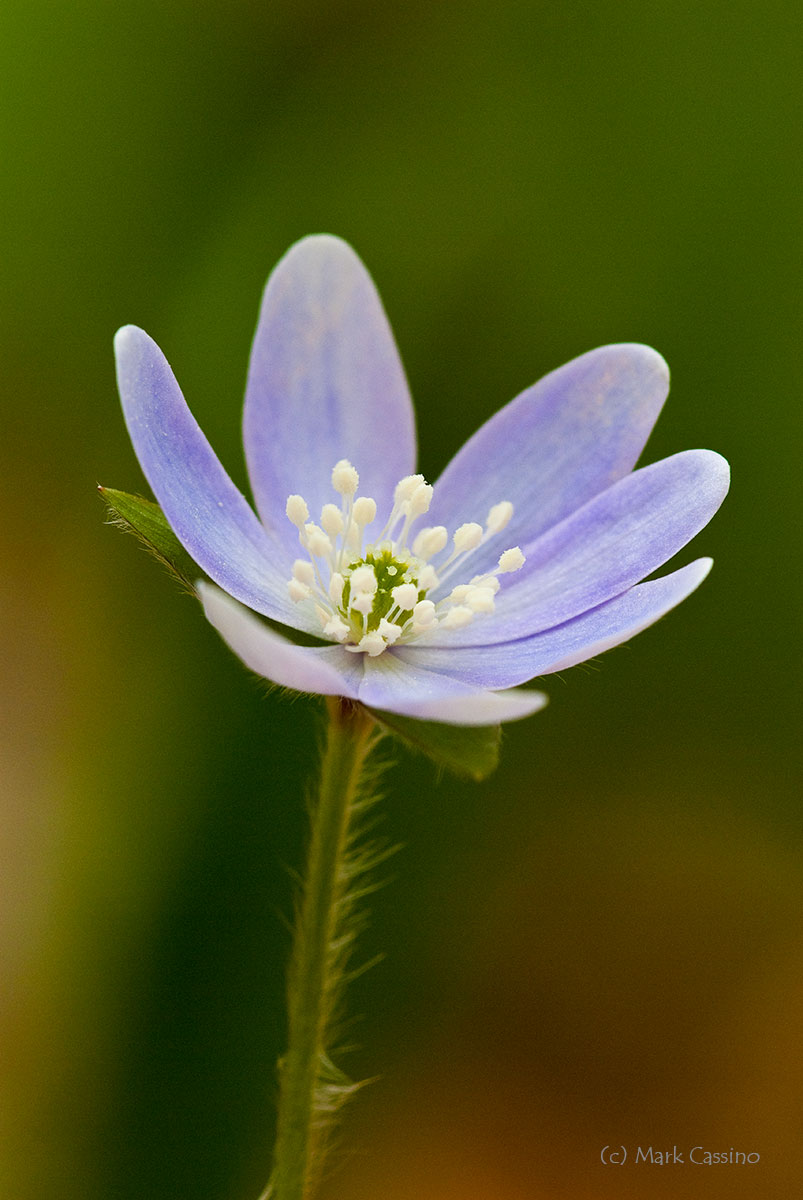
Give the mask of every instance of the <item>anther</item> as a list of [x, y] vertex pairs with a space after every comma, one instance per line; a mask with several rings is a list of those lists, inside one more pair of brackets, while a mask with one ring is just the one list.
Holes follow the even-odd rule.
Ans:
[[309, 510], [304, 498], [296, 493], [288, 497], [286, 504], [286, 515], [294, 525], [300, 528], [309, 518]]
[[363, 565], [358, 567], [352, 572], [350, 577], [351, 589], [353, 595], [355, 592], [368, 594], [373, 596], [377, 590], [378, 585], [376, 575], [373, 567], [369, 565]]
[[326, 503], [321, 510], [321, 525], [330, 538], [334, 538], [343, 533], [344, 527], [344, 522], [343, 515], [339, 507], [331, 503]]
[[366, 592], [357, 592], [356, 594], [352, 593], [349, 603], [350, 608], [366, 617], [371, 613], [374, 601], [374, 597], [372, 593]]
[[481, 526], [475, 522], [470, 522], [461, 525], [455, 533], [453, 539], [455, 551], [460, 553], [474, 549], [482, 542], [483, 530]]
[[288, 593], [291, 599], [295, 604], [311, 595], [311, 588], [306, 584], [294, 578], [288, 582]]
[[395, 604], [402, 611], [412, 610], [418, 599], [418, 587], [411, 583], [406, 583], [395, 587], [390, 591]]
[[329, 597], [336, 606], [340, 607], [345, 584], [344, 576], [339, 572], [333, 572], [330, 578], [328, 588], [328, 593]]
[[413, 609], [413, 618], [415, 623], [422, 627], [427, 627], [433, 624], [436, 618], [436, 613], [435, 604], [431, 601], [426, 599], [417, 602]]
[[366, 653], [371, 657], [375, 657], [382, 653], [386, 647], [386, 643], [384, 639], [378, 631], [372, 631], [364, 635], [356, 646], [352, 645], [346, 647], [349, 651]]
[[328, 637], [332, 637], [338, 642], [343, 643], [349, 635], [350, 629], [348, 625], [339, 617], [335, 615], [323, 627], [323, 634]]
[[369, 497], [358, 497], [354, 503], [353, 510], [353, 519], [356, 525], [363, 528], [372, 522], [376, 516], [376, 501]]
[[470, 608], [458, 605], [448, 611], [441, 623], [444, 628], [460, 628], [466, 626], [473, 620], [474, 614]]
[[318, 526], [313, 523], [307, 523], [304, 527], [303, 531], [305, 535], [305, 545], [313, 556], [318, 557], [324, 557], [331, 553], [332, 549], [332, 544], [327, 534]]
[[410, 521], [428, 511], [431, 503], [433, 492], [432, 486], [426, 483], [422, 482], [415, 489], [409, 499], [409, 511], [408, 518]]
[[311, 563], [307, 560], [301, 559], [296, 559], [293, 565], [293, 576], [295, 580], [307, 585], [313, 585], [315, 581], [315, 572]]
[[404, 477], [396, 486], [394, 493], [394, 506], [399, 506], [404, 502], [410, 500], [413, 494], [420, 485], [425, 484], [425, 479], [423, 475], [418, 474]]
[[494, 593], [490, 588], [480, 587], [472, 587], [469, 591], [465, 601], [466, 605], [475, 613], [491, 613], [495, 610]]
[[496, 534], [506, 527], [512, 517], [514, 509], [512, 503], [508, 501], [504, 501], [493, 505], [489, 511], [486, 521], [486, 530], [489, 535]]
[[444, 549], [448, 541], [448, 532], [444, 526], [437, 526], [423, 528], [417, 535], [413, 543], [413, 554], [425, 560], [430, 558]]
[[332, 485], [335, 491], [344, 496], [355, 496], [359, 483], [359, 474], [347, 459], [342, 459], [334, 467], [332, 473]]
[[519, 570], [525, 563], [525, 557], [519, 547], [514, 547], [505, 551], [500, 557], [498, 564], [498, 570], [503, 573], [509, 573]]

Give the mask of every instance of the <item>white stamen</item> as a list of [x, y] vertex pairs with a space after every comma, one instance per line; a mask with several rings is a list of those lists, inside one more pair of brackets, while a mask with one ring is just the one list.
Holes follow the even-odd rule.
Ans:
[[359, 483], [359, 474], [347, 459], [341, 459], [334, 467], [332, 473], [332, 485], [335, 491], [342, 496], [355, 496]]
[[332, 470], [332, 485], [342, 504], [327, 503], [322, 506], [319, 525], [309, 520], [309, 508], [302, 495], [289, 495], [286, 504], [287, 518], [297, 527], [300, 543], [311, 559], [296, 559], [287, 586], [290, 599], [313, 607], [325, 638], [341, 644], [349, 651], [376, 657], [397, 643], [405, 644], [439, 627], [459, 630], [478, 616], [493, 613], [500, 584], [496, 574], [517, 571], [526, 561], [518, 545], [503, 552], [494, 571], [476, 575], [467, 583], [458, 583], [444, 600], [432, 601], [426, 595], [440, 590], [448, 577], [464, 575], [466, 557], [509, 524], [514, 510], [511, 502], [502, 501], [490, 507], [484, 528], [475, 522], [464, 523], [453, 533], [453, 547], [435, 569], [430, 560], [445, 551], [450, 539], [445, 525], [422, 528], [408, 549], [408, 537], [411, 524], [430, 509], [434, 490], [420, 474], [406, 476], [395, 486], [393, 507], [380, 534], [364, 546], [365, 530], [377, 517], [376, 501], [367, 496], [356, 496], [360, 475], [347, 459], [340, 460]]
[[343, 514], [340, 508], [332, 503], [328, 503], [323, 506], [321, 513], [321, 525], [332, 540], [344, 531], [344, 523]]
[[411, 520], [420, 515], [428, 511], [431, 503], [433, 493], [433, 489], [431, 485], [424, 483], [420, 483], [416, 488], [409, 500], [409, 519]]
[[386, 648], [386, 643], [384, 639], [378, 631], [373, 631], [364, 635], [356, 646], [347, 646], [346, 648], [352, 651], [359, 652], [365, 652], [371, 657], [375, 657], [382, 653]]
[[402, 611], [412, 610], [418, 599], [418, 589], [413, 583], [406, 583], [393, 588], [391, 592], [395, 605]]
[[481, 526], [474, 522], [462, 524], [455, 533], [453, 538], [455, 551], [461, 553], [474, 549], [481, 543], [483, 536], [483, 530]]
[[329, 597], [338, 608], [341, 604], [345, 581], [343, 575], [338, 572], [334, 572], [330, 578], [328, 589], [328, 593]]
[[494, 594], [498, 592], [501, 585], [495, 575], [488, 575], [486, 576], [475, 576], [471, 582], [474, 585], [491, 589]]
[[509, 573], [519, 570], [524, 564], [526, 560], [524, 555], [518, 546], [516, 546], [505, 551], [500, 557], [498, 565], [498, 570], [502, 573]]
[[374, 600], [373, 594], [368, 592], [358, 592], [350, 597], [349, 607], [367, 617], [372, 611]]
[[309, 510], [304, 498], [296, 493], [288, 497], [286, 504], [286, 515], [294, 525], [300, 528], [309, 518]]
[[492, 613], [495, 608], [494, 593], [490, 588], [480, 587], [474, 587], [470, 589], [465, 601], [466, 605], [475, 613]]
[[431, 601], [426, 599], [417, 602], [413, 609], [413, 621], [420, 627], [426, 627], [431, 625], [435, 622], [436, 616], [436, 605]]
[[353, 519], [357, 526], [363, 528], [372, 522], [376, 516], [376, 501], [369, 497], [360, 497], [354, 502], [353, 511]]
[[418, 487], [426, 482], [423, 475], [409, 475], [400, 480], [394, 491], [394, 507], [399, 506], [404, 502], [409, 500]]
[[373, 566], [369, 565], [363, 565], [356, 568], [352, 573], [350, 577], [352, 595], [355, 593], [364, 593], [373, 596], [377, 590], [378, 584], [375, 572]]
[[320, 527], [313, 523], [308, 523], [304, 526], [305, 542], [304, 543], [314, 557], [324, 557], [329, 555], [332, 550], [332, 544], [329, 537]]
[[315, 572], [312, 564], [308, 560], [298, 559], [294, 561], [292, 574], [295, 580], [307, 585], [313, 585], [315, 581]]
[[341, 643], [345, 642], [350, 632], [350, 628], [339, 616], [333, 616], [324, 626], [322, 631], [325, 636], [334, 638], [337, 642]]
[[377, 631], [385, 641], [387, 645], [393, 645], [402, 633], [402, 628], [398, 625], [391, 622], [384, 618], [381, 618]]
[[412, 544], [412, 548], [413, 552], [416, 556], [424, 558], [428, 557], [425, 551], [427, 540], [431, 534], [433, 527], [425, 527], [419, 531]]
[[489, 535], [496, 534], [506, 527], [512, 517], [514, 509], [512, 503], [508, 501], [501, 501], [490, 508], [486, 521], [486, 530]]
[[345, 548], [351, 553], [359, 553], [362, 543], [362, 529], [355, 521], [351, 521], [345, 536]]
[[466, 626], [473, 620], [474, 614], [469, 607], [461, 606], [457, 606], [449, 610], [441, 623], [444, 628], [460, 628]]
[[413, 552], [416, 556], [426, 560], [443, 550], [448, 541], [448, 532], [444, 526], [436, 526], [434, 527], [427, 527], [419, 532], [413, 543]]
[[439, 582], [439, 578], [434, 568], [428, 563], [420, 572], [418, 577], [419, 585], [419, 590], [431, 590], [438, 586]]

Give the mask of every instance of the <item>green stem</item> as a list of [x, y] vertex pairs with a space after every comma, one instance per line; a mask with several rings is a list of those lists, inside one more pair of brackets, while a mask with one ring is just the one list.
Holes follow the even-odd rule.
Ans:
[[352, 816], [360, 804], [363, 769], [378, 736], [377, 727], [362, 707], [339, 699], [328, 699], [329, 720], [318, 798], [311, 815], [311, 832], [303, 891], [297, 915], [288, 980], [288, 1049], [280, 1065], [280, 1082], [276, 1144], [272, 1180], [262, 1200], [308, 1200], [317, 1174], [320, 1136], [325, 1114], [321, 1091], [332, 1068], [327, 1055], [327, 1037], [342, 987], [344, 959], [350, 937], [341, 925], [348, 909], [349, 857]]

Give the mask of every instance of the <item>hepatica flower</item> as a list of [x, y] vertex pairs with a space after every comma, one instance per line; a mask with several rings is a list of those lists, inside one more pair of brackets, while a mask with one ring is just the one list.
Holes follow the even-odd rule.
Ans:
[[[417, 473], [414, 415], [405, 377], [385, 314], [371, 279], [350, 247], [332, 236], [313, 236], [292, 247], [267, 282], [249, 368], [244, 415], [245, 454], [258, 517], [230, 479], [195, 422], [161, 351], [143, 331], [128, 325], [116, 335], [118, 379], [126, 420], [140, 463], [174, 533], [212, 582], [197, 585], [207, 618], [246, 665], [271, 681], [297, 691], [350, 698], [373, 709], [452, 724], [487, 725], [527, 716], [543, 705], [543, 695], [517, 686], [596, 656], [649, 626], [696, 588], [712, 565], [705, 557], [660, 578], [641, 582], [674, 556], [710, 520], [728, 490], [728, 464], [711, 450], [689, 450], [633, 471], [669, 388], [667, 367], [657, 352], [639, 344], [612, 345], [584, 354], [527, 389], [480, 428], [432, 485]], [[307, 635], [302, 644], [276, 630], [276, 623]]]
[[[470, 438], [434, 485], [417, 473], [413, 408], [392, 334], [373, 283], [351, 248], [332, 236], [315, 236], [292, 246], [267, 283], [248, 373], [244, 421], [245, 452], [256, 512], [233, 484], [194, 420], [162, 352], [144, 332], [129, 325], [116, 335], [118, 379], [126, 420], [140, 462], [163, 511], [120, 492], [108, 497], [112, 510], [166, 560], [181, 552], [163, 519], [208, 580], [196, 585], [207, 617], [247, 667], [287, 689], [328, 696], [329, 719], [297, 911], [287, 990], [287, 1048], [278, 1065], [277, 1133], [269, 1184], [259, 1200], [310, 1200], [326, 1149], [325, 1130], [354, 1087], [335, 1064], [332, 1049], [365, 884], [362, 878], [387, 852], [360, 839], [362, 817], [373, 799], [371, 755], [388, 728], [442, 764], [482, 779], [496, 763], [499, 722], [524, 717], [542, 707], [546, 697], [518, 685], [598, 655], [650, 625], [687, 596], [708, 574], [710, 559], [700, 559], [659, 578], [643, 581], [675, 555], [711, 518], [728, 490], [728, 464], [709, 450], [691, 450], [633, 470], [668, 391], [668, 372], [660, 355], [641, 345], [613, 345], [584, 354], [520, 394]], [[481, 731], [449, 726], [492, 726]]]

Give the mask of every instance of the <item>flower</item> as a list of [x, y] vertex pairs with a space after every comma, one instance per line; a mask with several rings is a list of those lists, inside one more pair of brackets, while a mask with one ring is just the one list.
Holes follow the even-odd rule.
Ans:
[[[312, 236], [292, 246], [268, 280], [251, 356], [244, 412], [245, 455], [259, 518], [231, 481], [196, 423], [158, 346], [140, 329], [127, 325], [115, 336], [118, 382], [128, 429], [144, 472], [176, 536], [212, 582], [197, 585], [206, 616], [245, 665], [271, 681], [297, 691], [347, 697], [373, 708], [450, 724], [490, 724], [527, 716], [545, 704], [545, 696], [516, 686], [595, 656], [651, 625], [695, 589], [711, 568], [705, 557], [660, 578], [641, 582], [680, 550], [709, 521], [728, 491], [726, 460], [709, 450], [690, 450], [633, 471], [668, 390], [668, 369], [657, 352], [638, 344], [609, 345], [580, 356], [527, 389], [486, 423], [462, 448], [433, 487], [415, 471], [414, 417], [405, 376], [380, 299], [363, 265], [349, 246], [332, 236]], [[258, 614], [315, 638], [316, 644], [297, 644], [260, 619]]]

